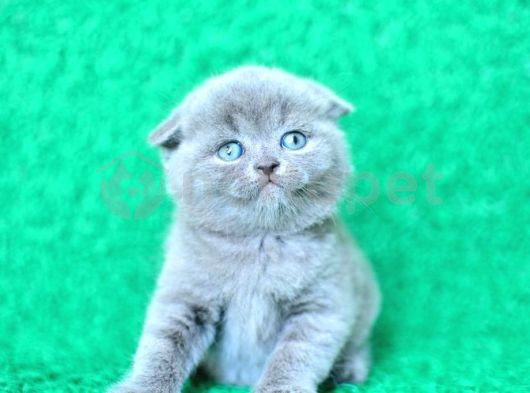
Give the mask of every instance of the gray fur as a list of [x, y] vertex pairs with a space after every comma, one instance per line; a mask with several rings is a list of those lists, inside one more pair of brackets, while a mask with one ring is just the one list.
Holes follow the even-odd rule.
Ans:
[[[350, 170], [345, 141], [336, 124], [337, 118], [352, 111], [352, 107], [323, 86], [278, 70], [261, 67], [243, 67], [206, 82], [192, 93], [150, 137], [150, 142], [162, 147], [169, 194], [178, 201], [179, 208], [167, 242], [167, 257], [149, 311], [131, 372], [122, 382], [110, 389], [115, 393], [133, 392], [170, 393], [179, 392], [186, 378], [198, 367], [220, 383], [254, 386], [254, 392], [316, 392], [317, 385], [331, 375], [339, 381], [361, 382], [367, 377], [370, 363], [369, 335], [379, 309], [380, 295], [372, 270], [355, 244], [342, 229], [335, 216], [337, 203]], [[290, 130], [303, 130], [309, 137], [305, 148], [289, 152], [280, 146], [281, 135]], [[239, 140], [246, 151], [241, 158], [232, 162], [221, 161], [216, 154], [218, 147], [229, 140]], [[268, 183], [268, 177], [254, 168], [271, 160], [281, 163], [269, 177], [278, 185]]]

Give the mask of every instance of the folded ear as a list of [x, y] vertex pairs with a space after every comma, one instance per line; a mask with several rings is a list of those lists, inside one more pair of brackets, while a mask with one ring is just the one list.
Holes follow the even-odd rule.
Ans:
[[157, 126], [153, 132], [149, 135], [148, 142], [152, 145], [161, 147], [167, 150], [173, 150], [177, 148], [182, 139], [182, 135], [179, 110], [177, 109], [172, 112], [170, 116]]
[[310, 88], [322, 102], [321, 106], [323, 115], [331, 119], [335, 120], [342, 116], [344, 116], [355, 111], [356, 107], [338, 96], [332, 91], [326, 87], [312, 80], [306, 80]]

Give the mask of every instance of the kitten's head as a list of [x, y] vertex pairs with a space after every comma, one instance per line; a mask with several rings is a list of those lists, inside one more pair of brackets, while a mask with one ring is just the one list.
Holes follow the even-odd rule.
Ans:
[[333, 214], [349, 169], [349, 162], [343, 137], [336, 125], [337, 118], [352, 111], [352, 106], [338, 97], [326, 88], [310, 80], [299, 78], [276, 69], [260, 67], [243, 67], [207, 81], [187, 96], [184, 101], [150, 136], [150, 143], [162, 147], [169, 193], [178, 199], [183, 219], [219, 232], [237, 234], [248, 234], [258, 231], [285, 232], [296, 231], [326, 219]]

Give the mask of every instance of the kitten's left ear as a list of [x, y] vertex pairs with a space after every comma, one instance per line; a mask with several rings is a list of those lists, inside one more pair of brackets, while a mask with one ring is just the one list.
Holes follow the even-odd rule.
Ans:
[[326, 87], [312, 80], [306, 80], [306, 81], [310, 88], [322, 101], [322, 114], [327, 117], [331, 119], [335, 120], [342, 116], [344, 116], [353, 112], [356, 110], [355, 106], [343, 99], [338, 96], [332, 91]]
[[179, 109], [177, 108], [172, 112], [170, 116], [157, 126], [153, 132], [148, 136], [148, 142], [152, 145], [161, 147], [167, 150], [173, 150], [177, 148], [182, 140], [182, 134]]

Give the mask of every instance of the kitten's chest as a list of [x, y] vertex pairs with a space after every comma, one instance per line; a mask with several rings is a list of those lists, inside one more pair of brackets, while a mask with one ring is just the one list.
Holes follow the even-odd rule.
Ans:
[[265, 363], [273, 349], [284, 323], [284, 318], [290, 306], [295, 300], [318, 276], [327, 259], [328, 249], [319, 239], [303, 237], [283, 237], [271, 235], [247, 239], [241, 243], [227, 242], [217, 243], [214, 252], [208, 254], [208, 258], [214, 258], [218, 263], [208, 264], [210, 277], [215, 277], [215, 283], [212, 287], [212, 294], [217, 293], [217, 298], [223, 311], [223, 317], [218, 326], [217, 337], [205, 360], [204, 364], [215, 380], [229, 384], [254, 384], [261, 374]]
[[246, 384], [251, 385], [255, 383], [261, 374], [266, 360], [272, 351], [274, 347], [282, 325], [282, 312], [279, 306], [269, 294], [260, 290], [259, 286], [254, 288], [250, 285], [244, 285], [230, 299], [225, 306], [222, 320], [218, 327], [216, 342], [210, 350], [206, 360], [207, 367], [216, 380], [228, 384]]
[[226, 296], [231, 300], [238, 299], [237, 304], [244, 304], [246, 299], [253, 302], [249, 307], [265, 299], [278, 302], [283, 302], [296, 296], [318, 271], [319, 257], [322, 251], [313, 244], [295, 239], [271, 235], [249, 240], [246, 244], [239, 245], [237, 255], [230, 249], [225, 250], [229, 255], [237, 257], [229, 267], [224, 267], [229, 273], [224, 283]]
[[228, 275], [223, 287], [223, 317], [218, 327], [217, 338], [207, 357], [206, 364], [211, 374], [219, 381], [230, 384], [254, 384], [261, 374], [265, 363], [275, 345], [284, 322], [284, 315], [290, 301], [296, 297], [307, 280], [307, 273], [304, 274], [303, 264], [307, 262], [307, 256], [302, 248], [294, 247], [279, 237], [264, 237], [253, 244], [248, 242], [245, 247], [240, 247], [238, 256], [241, 260], [238, 267]]

